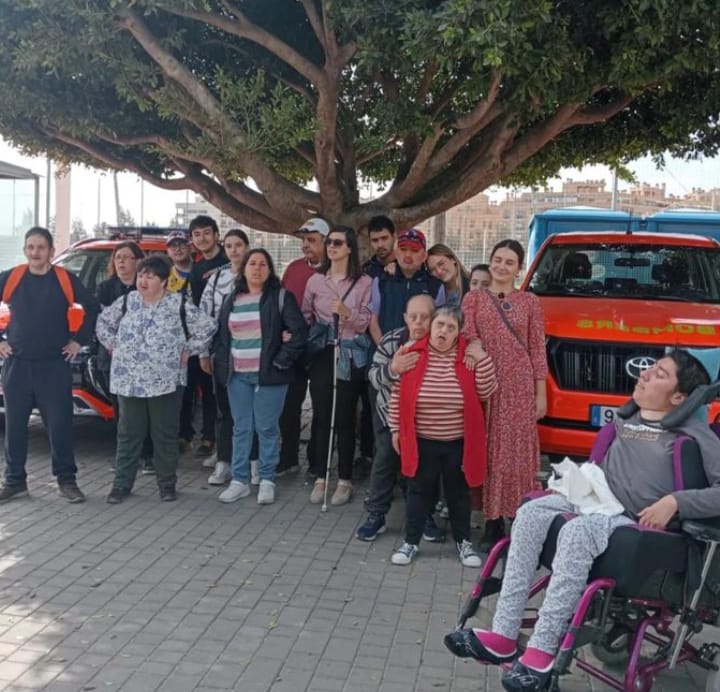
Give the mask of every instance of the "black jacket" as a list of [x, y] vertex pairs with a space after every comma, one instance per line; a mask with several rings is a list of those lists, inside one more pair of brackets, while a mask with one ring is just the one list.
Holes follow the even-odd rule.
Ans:
[[108, 307], [118, 298], [136, 289], [135, 281], [130, 286], [126, 285], [116, 276], [102, 281], [97, 288], [97, 299], [102, 307]]
[[[94, 333], [99, 306], [94, 296], [72, 272], [68, 272], [74, 295], [74, 300], [85, 309], [85, 318], [79, 331], [75, 334], [70, 334], [67, 317], [68, 303], [54, 270], [41, 275], [35, 275], [27, 271], [17, 286], [10, 301], [12, 318], [4, 336], [13, 349], [13, 356], [21, 360], [63, 359], [62, 349], [71, 338], [81, 345], [88, 345]], [[0, 296], [3, 291], [13, 269], [0, 273]]]
[[[267, 386], [288, 384], [293, 380], [294, 365], [303, 355], [307, 339], [307, 326], [293, 293], [279, 287], [266, 288], [260, 300], [261, 339], [262, 341], [259, 370], [259, 384]], [[231, 340], [228, 323], [235, 295], [233, 291], [224, 300], [218, 316], [219, 327], [213, 340], [212, 355], [214, 375], [217, 381], [227, 386], [233, 373], [232, 358], [230, 346]], [[283, 343], [282, 334], [286, 329], [292, 336], [288, 343]], [[281, 290], [283, 307], [281, 315], [280, 309]]]

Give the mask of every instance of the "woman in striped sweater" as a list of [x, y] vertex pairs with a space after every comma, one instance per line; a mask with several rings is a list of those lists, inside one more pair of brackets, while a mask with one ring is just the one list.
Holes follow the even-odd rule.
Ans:
[[485, 419], [481, 402], [487, 400], [497, 387], [494, 365], [487, 354], [482, 354], [471, 371], [465, 367], [464, 361], [467, 343], [460, 333], [463, 318], [459, 309], [446, 306], [438, 309], [433, 317], [429, 335], [412, 345], [409, 350], [420, 354], [416, 367], [403, 374], [399, 382], [394, 385], [389, 405], [389, 423], [394, 447], [400, 456], [402, 473], [408, 478], [406, 510], [407, 514], [405, 543], [392, 555], [392, 564], [407, 565], [415, 558], [425, 522], [433, 504], [438, 478], [442, 477], [452, 530], [461, 563], [468, 567], [479, 567], [482, 562], [470, 543], [470, 497], [468, 487], [481, 486], [485, 477]]
[[[252, 249], [245, 256], [234, 288], [222, 303], [218, 319], [219, 329], [212, 348], [214, 378], [226, 386], [233, 420], [232, 460], [231, 465], [232, 479], [229, 486], [219, 496], [220, 502], [233, 502], [250, 495], [250, 478], [249, 461], [253, 431], [257, 433], [259, 441], [258, 471], [260, 479], [257, 504], [271, 504], [275, 496], [275, 469], [279, 460], [279, 420], [288, 386], [293, 376], [295, 362], [303, 353], [307, 335], [307, 327], [293, 294], [281, 288], [271, 257], [264, 249]], [[282, 337], [285, 331], [291, 335], [287, 341]]]

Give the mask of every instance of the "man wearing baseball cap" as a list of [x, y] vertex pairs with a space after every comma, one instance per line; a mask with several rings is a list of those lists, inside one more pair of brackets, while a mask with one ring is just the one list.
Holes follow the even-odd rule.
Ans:
[[[325, 257], [324, 241], [329, 233], [330, 227], [327, 221], [320, 217], [313, 217], [304, 222], [293, 234], [301, 240], [303, 257], [294, 260], [287, 266], [282, 279], [283, 287], [293, 293], [299, 305], [302, 305], [307, 282], [317, 271]], [[283, 411], [280, 418], [281, 442], [280, 459], [276, 472], [277, 477], [299, 468], [298, 455], [300, 438], [302, 405], [306, 397], [308, 380], [304, 359], [300, 359], [295, 368], [295, 376], [288, 388]], [[311, 437], [308, 447], [312, 450], [314, 422], [311, 426]], [[312, 455], [308, 453], [306, 458], [311, 459]]]
[[167, 290], [174, 293], [184, 289], [189, 291], [189, 279], [193, 264], [189, 239], [186, 233], [180, 230], [169, 232], [166, 243], [168, 256], [173, 264], [167, 284]]
[[370, 307], [372, 314], [370, 325], [370, 333], [377, 345], [385, 333], [403, 326], [403, 317], [407, 303], [410, 297], [424, 294], [432, 297], [437, 308], [445, 303], [445, 291], [441, 281], [430, 275], [425, 264], [427, 244], [424, 233], [417, 229], [412, 228], [399, 232], [395, 254], [394, 270], [384, 272], [373, 280]]

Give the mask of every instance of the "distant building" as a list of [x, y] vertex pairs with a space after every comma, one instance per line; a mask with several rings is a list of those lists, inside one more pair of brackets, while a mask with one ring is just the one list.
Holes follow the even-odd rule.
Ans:
[[[559, 190], [546, 189], [527, 191], [507, 190], [502, 201], [493, 201], [486, 193], [482, 193], [418, 225], [428, 234], [429, 243], [443, 242], [453, 248], [467, 267], [479, 262], [486, 261], [493, 246], [501, 239], [514, 238], [526, 245], [529, 221], [535, 213], [558, 207], [583, 206], [610, 209], [612, 195], [604, 180], [565, 180]], [[666, 209], [677, 207], [716, 209], [720, 206], [720, 188], [709, 190], [694, 189], [685, 196], [667, 195], [665, 185], [640, 184], [618, 191], [616, 209], [639, 215], [647, 215]], [[260, 245], [268, 249], [281, 267], [299, 255], [299, 242], [291, 236], [254, 231], [221, 213], [197, 195], [194, 202], [176, 205], [179, 225], [187, 225], [193, 217], [199, 214], [209, 214], [217, 220], [222, 232], [238, 226], [248, 231], [252, 245]]]

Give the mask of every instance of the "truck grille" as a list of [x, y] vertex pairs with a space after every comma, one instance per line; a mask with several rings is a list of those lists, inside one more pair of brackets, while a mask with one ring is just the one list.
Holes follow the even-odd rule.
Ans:
[[637, 357], [661, 358], [665, 352], [665, 347], [642, 345], [614, 344], [606, 342], [568, 341], [549, 338], [547, 345], [548, 362], [551, 372], [562, 390], [587, 391], [610, 394], [629, 395], [633, 391], [636, 381], [628, 375], [625, 367], [628, 360]]

